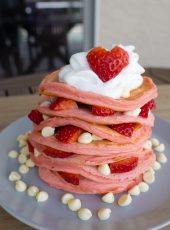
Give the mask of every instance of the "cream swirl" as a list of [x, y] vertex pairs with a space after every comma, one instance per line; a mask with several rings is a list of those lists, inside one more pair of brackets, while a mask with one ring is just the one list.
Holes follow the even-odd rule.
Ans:
[[75, 87], [80, 90], [85, 91], [93, 92], [102, 95], [111, 97], [115, 99], [119, 99], [119, 98], [123, 97], [125, 91], [129, 90], [129, 92], [134, 89], [135, 89], [141, 85], [143, 81], [143, 77], [141, 75], [145, 71], [143, 67], [138, 63], [139, 55], [134, 52], [135, 46], [126, 46], [118, 45], [122, 48], [128, 52], [129, 58], [129, 64], [124, 68], [122, 70], [116, 77], [104, 83], [98, 76], [90, 67], [87, 60], [86, 55], [87, 57], [87, 52], [82, 52], [72, 55], [70, 59], [70, 64], [65, 66], [60, 70], [59, 75], [59, 81]]

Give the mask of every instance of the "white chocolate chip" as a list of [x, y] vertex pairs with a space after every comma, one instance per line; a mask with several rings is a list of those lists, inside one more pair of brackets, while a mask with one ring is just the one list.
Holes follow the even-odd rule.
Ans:
[[17, 182], [16, 180], [15, 189], [19, 192], [24, 192], [27, 188], [27, 187], [26, 183], [20, 180], [18, 180]]
[[85, 132], [81, 134], [78, 139], [78, 142], [84, 144], [88, 144], [92, 142], [93, 141], [92, 136], [89, 132]]
[[44, 191], [41, 191], [37, 193], [36, 198], [37, 202], [44, 202], [48, 200], [48, 193]]
[[51, 105], [50, 101], [45, 101], [41, 103], [40, 106], [43, 107], [49, 107], [50, 103]]
[[44, 114], [42, 115], [44, 120], [48, 120], [50, 117], [47, 115]]
[[61, 198], [61, 202], [64, 204], [68, 204], [68, 201], [75, 198], [74, 197], [73, 195], [69, 193], [65, 193]]
[[153, 147], [157, 147], [159, 144], [159, 140], [156, 138], [152, 138], [151, 140]]
[[127, 87], [125, 88], [124, 89], [121, 96], [124, 98], [126, 98], [130, 97], [130, 89]]
[[26, 156], [30, 154], [29, 153], [28, 146], [24, 146], [20, 151], [20, 153], [26, 155]]
[[98, 172], [103, 175], [110, 175], [111, 171], [110, 172], [110, 168], [108, 164], [102, 164], [104, 165], [99, 165], [98, 168]]
[[34, 156], [37, 157], [41, 155], [41, 154], [35, 147], [34, 149]]
[[158, 145], [156, 148], [155, 146], [155, 150], [159, 152], [163, 152], [165, 149], [165, 145], [163, 144]]
[[24, 140], [24, 139], [20, 139], [22, 140], [19, 140], [19, 147], [23, 147], [27, 145], [27, 141]]
[[151, 166], [148, 171], [152, 173], [153, 174], [155, 174], [155, 172], [153, 168]]
[[143, 178], [144, 182], [148, 183], [149, 184], [153, 183], [155, 181], [155, 177], [153, 173], [150, 171], [148, 171], [143, 174]]
[[98, 141], [104, 139], [100, 137], [93, 134], [92, 135], [92, 140], [94, 141]]
[[26, 134], [22, 134], [17, 137], [17, 141], [20, 142], [22, 140], [26, 141], [27, 139], [27, 135]]
[[39, 188], [35, 186], [30, 186], [29, 188], [28, 186], [27, 193], [28, 195], [32, 197], [35, 197], [39, 191]]
[[147, 149], [151, 150], [152, 146], [152, 142], [149, 140], [147, 140], [143, 145], [142, 147], [146, 149]]
[[27, 165], [23, 164], [21, 164], [19, 168], [19, 172], [23, 174], [25, 174], [29, 172], [29, 169]]
[[147, 192], [149, 189], [149, 185], [148, 184], [144, 182], [141, 182], [137, 185], [139, 186], [140, 192]]
[[26, 165], [31, 168], [32, 167], [36, 166], [35, 165], [34, 162], [30, 159], [29, 158], [26, 162]]
[[20, 164], [24, 164], [27, 160], [27, 156], [23, 155], [25, 154], [20, 154], [18, 158], [18, 160]]
[[118, 205], [121, 206], [128, 206], [132, 201], [131, 195], [129, 194], [125, 194], [121, 196], [118, 201]]
[[114, 201], [114, 196], [112, 192], [110, 192], [108, 193], [103, 196], [101, 197], [103, 198], [101, 198], [103, 202], [108, 203], [113, 203]]
[[21, 179], [21, 176], [18, 172], [12, 171], [9, 175], [8, 179], [11, 181], [16, 181]]
[[164, 153], [160, 153], [157, 157], [157, 161], [161, 163], [166, 163], [167, 162], [167, 158]]
[[9, 157], [12, 158], [17, 158], [18, 156], [18, 152], [14, 150], [11, 150], [8, 154]]
[[68, 206], [70, 210], [74, 211], [78, 211], [81, 207], [81, 203], [80, 199], [73, 199], [75, 198], [71, 199], [68, 201]]
[[137, 196], [140, 194], [140, 190], [138, 185], [135, 185], [135, 186], [131, 188], [128, 192], [130, 195]]
[[89, 209], [85, 208], [80, 208], [77, 213], [78, 217], [82, 220], [88, 220], [92, 217], [92, 213]]
[[45, 137], [49, 137], [54, 135], [55, 129], [55, 128], [47, 126], [48, 127], [44, 127], [41, 132], [42, 136]]
[[98, 213], [98, 218], [101, 220], [106, 220], [110, 218], [111, 213], [111, 209], [107, 208], [101, 208], [99, 209], [97, 215]]
[[153, 165], [153, 169], [155, 170], [159, 170], [161, 168], [161, 164], [157, 161], [155, 161]]
[[125, 115], [136, 117], [140, 114], [141, 110], [140, 108], [136, 108], [135, 110], [124, 112]]

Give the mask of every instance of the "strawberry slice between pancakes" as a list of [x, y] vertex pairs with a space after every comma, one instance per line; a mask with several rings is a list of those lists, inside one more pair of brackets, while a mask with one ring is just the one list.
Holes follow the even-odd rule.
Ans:
[[80, 136], [83, 131], [84, 130], [80, 128], [72, 125], [67, 125], [63, 127], [61, 127], [59, 128], [55, 135], [56, 139], [61, 142], [66, 144], [67, 143], [72, 143], [77, 141], [79, 136]]
[[149, 111], [149, 110], [153, 110], [156, 109], [156, 104], [153, 98], [152, 100], [151, 100], [141, 107], [141, 111], [139, 115], [140, 116], [146, 118], [148, 117]]
[[129, 64], [129, 56], [127, 52], [125, 50], [118, 46], [115, 46], [110, 52], [102, 47], [96, 47], [92, 49], [91, 49], [87, 55], [87, 60], [91, 68], [98, 76], [103, 82], [106, 82], [113, 78], [115, 78], [122, 70], [124, 68]]
[[72, 183], [74, 185], [79, 185], [80, 179], [80, 175], [78, 174], [68, 173], [60, 171], [56, 172], [62, 177], [65, 178], [63, 179], [69, 183]]
[[115, 112], [115, 111], [109, 108], [98, 106], [92, 106], [92, 114], [99, 116], [109, 116], [114, 114]]
[[135, 125], [137, 124], [133, 123], [124, 123], [120, 124], [110, 125], [109, 127], [114, 130], [123, 135], [129, 137], [131, 137], [135, 128]]
[[56, 111], [58, 111], [68, 109], [78, 108], [77, 103], [74, 101], [69, 99], [63, 98], [58, 98], [54, 101], [53, 101], [49, 107], [49, 109]]
[[43, 152], [48, 156], [54, 158], [66, 158], [74, 154], [75, 153], [65, 152], [60, 150], [54, 149], [50, 147], [47, 147]]
[[130, 157], [132, 158], [127, 158], [123, 160], [117, 161], [119, 162], [110, 163], [109, 166], [112, 174], [113, 173], [123, 173], [128, 172], [132, 170], [137, 166], [138, 162], [138, 158], [136, 157]]
[[28, 114], [28, 118], [33, 122], [38, 125], [44, 120], [42, 114], [37, 110], [33, 110]]

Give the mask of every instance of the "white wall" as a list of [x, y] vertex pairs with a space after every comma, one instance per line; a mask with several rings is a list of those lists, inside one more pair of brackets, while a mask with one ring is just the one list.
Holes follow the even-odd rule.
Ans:
[[140, 63], [144, 65], [145, 67], [149, 66], [154, 67], [163, 67], [170, 68], [170, 0], [100, 0], [101, 7], [99, 28], [99, 36], [98, 43], [110, 49], [112, 43], [121, 43], [126, 45], [131, 44], [136, 45], [136, 50], [140, 55]]

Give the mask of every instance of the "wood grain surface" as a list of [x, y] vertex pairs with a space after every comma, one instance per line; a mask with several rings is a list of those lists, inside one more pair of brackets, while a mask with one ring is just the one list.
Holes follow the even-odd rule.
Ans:
[[[2, 129], [13, 121], [22, 116], [27, 114], [31, 109], [35, 107], [38, 96], [36, 95], [25, 95], [23, 96], [0, 97], [0, 130]], [[164, 119], [170, 121], [170, 85], [160, 85], [159, 87], [158, 85], [159, 92], [159, 96], [157, 100], [157, 109], [155, 113]], [[0, 230], [30, 230], [34, 228], [32, 228], [27, 226], [14, 218], [1, 208], [0, 209]], [[170, 227], [165, 227], [164, 230], [170, 230]]]

